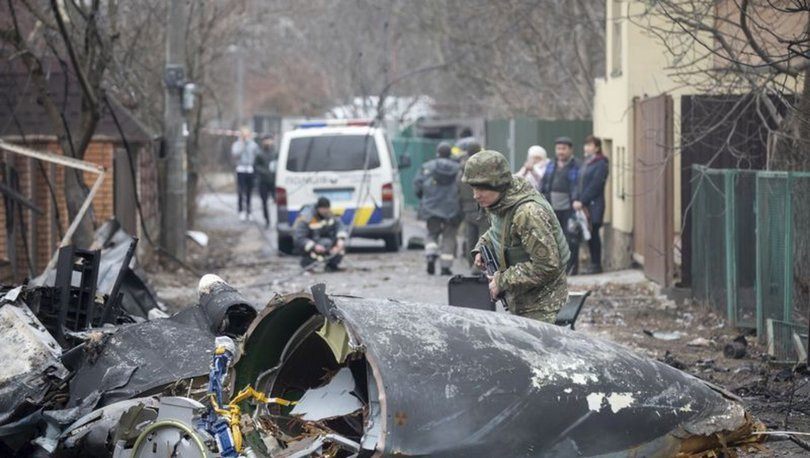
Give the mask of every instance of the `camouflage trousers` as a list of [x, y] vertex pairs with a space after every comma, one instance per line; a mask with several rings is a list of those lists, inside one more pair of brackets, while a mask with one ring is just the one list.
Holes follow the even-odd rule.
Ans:
[[532, 319], [549, 323], [554, 324], [556, 317], [558, 311], [550, 310], [539, 310], [535, 311], [520, 313], [516, 313], [516, 315], [526, 318]]

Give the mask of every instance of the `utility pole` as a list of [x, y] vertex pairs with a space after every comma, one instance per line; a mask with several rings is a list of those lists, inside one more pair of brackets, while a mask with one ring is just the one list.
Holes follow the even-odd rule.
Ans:
[[166, 158], [166, 169], [164, 186], [165, 194], [165, 206], [162, 210], [161, 238], [165, 249], [172, 255], [181, 260], [185, 260], [186, 252], [185, 236], [187, 229], [187, 157], [185, 131], [185, 122], [183, 106], [183, 90], [186, 83], [185, 68], [185, 32], [187, 0], [170, 0], [167, 22], [166, 63], [164, 78], [165, 87], [164, 96], [164, 138]]
[[235, 104], [234, 108], [236, 124], [235, 128], [238, 129], [242, 127], [245, 123], [243, 111], [244, 111], [244, 70], [245, 61], [242, 46], [235, 44], [229, 46], [228, 51], [233, 54], [235, 61], [235, 84], [234, 88], [235, 94], [234, 98]]

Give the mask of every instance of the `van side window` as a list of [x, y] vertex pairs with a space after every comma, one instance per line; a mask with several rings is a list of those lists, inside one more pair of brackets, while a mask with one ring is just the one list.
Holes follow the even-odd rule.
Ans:
[[344, 171], [374, 169], [380, 167], [380, 161], [374, 136], [370, 135], [334, 135], [330, 136], [319, 136], [296, 138], [292, 139], [290, 143], [286, 167], [288, 171], [297, 172]]

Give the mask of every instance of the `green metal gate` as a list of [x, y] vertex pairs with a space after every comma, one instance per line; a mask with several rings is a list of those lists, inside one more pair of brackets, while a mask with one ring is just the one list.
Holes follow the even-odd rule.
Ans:
[[[550, 157], [554, 157], [554, 140], [561, 136], [568, 136], [573, 140], [575, 156], [581, 157], [584, 137], [592, 133], [592, 120], [548, 120], [533, 118], [520, 117], [514, 119], [514, 160], [512, 164], [513, 171], [517, 171], [526, 160], [528, 148], [533, 145], [539, 145], [544, 147]], [[486, 120], [486, 140], [484, 148], [497, 150], [509, 158], [511, 129], [509, 119]]]
[[400, 169], [400, 184], [401, 182], [406, 207], [413, 208], [418, 207], [419, 201], [414, 193], [412, 183], [414, 178], [424, 163], [436, 157], [436, 149], [440, 141], [422, 138], [402, 137], [397, 137], [392, 139], [392, 145], [397, 159], [403, 155], [408, 155], [411, 160], [411, 164], [409, 168]]

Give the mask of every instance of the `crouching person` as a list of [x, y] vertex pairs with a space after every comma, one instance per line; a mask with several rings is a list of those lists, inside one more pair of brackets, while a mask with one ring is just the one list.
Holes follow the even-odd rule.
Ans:
[[294, 245], [302, 253], [301, 266], [305, 268], [316, 262], [326, 262], [325, 271], [337, 271], [345, 253], [345, 245], [347, 234], [340, 219], [333, 215], [330, 201], [324, 197], [320, 197], [314, 207], [307, 207], [296, 220], [293, 232]]

